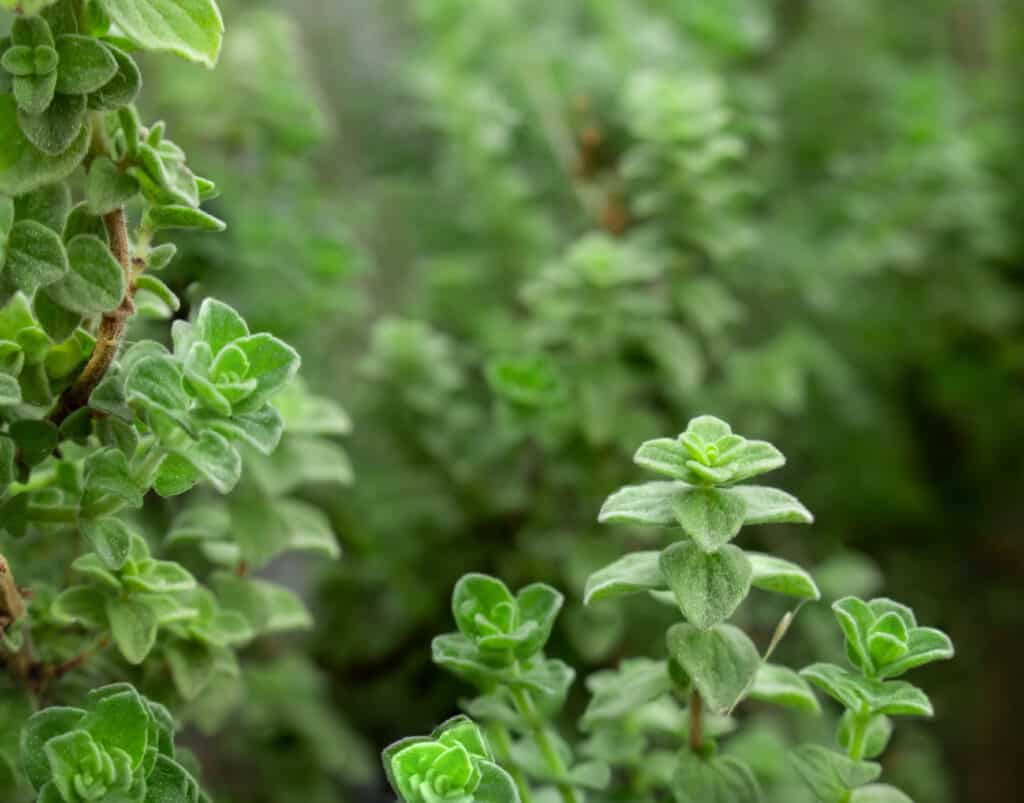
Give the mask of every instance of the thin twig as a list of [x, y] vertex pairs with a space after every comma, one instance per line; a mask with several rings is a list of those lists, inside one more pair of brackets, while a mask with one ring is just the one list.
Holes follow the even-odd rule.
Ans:
[[[23, 596], [15, 581], [14, 576], [6, 559], [0, 554], [0, 617], [4, 622], [4, 628], [9, 627], [26, 615], [26, 608]], [[7, 662], [14, 674], [21, 678], [27, 678], [30, 674], [33, 661], [30, 641], [27, 633], [19, 651], [9, 656]]]

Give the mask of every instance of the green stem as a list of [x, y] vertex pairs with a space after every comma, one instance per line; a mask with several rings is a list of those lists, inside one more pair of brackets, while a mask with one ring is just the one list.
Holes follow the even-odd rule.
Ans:
[[[513, 699], [548, 767], [554, 777], [565, 778], [567, 770], [564, 762], [559, 754], [552, 730], [537, 708], [530, 693], [519, 685], [512, 689]], [[576, 791], [571, 785], [565, 782], [558, 782], [556, 786], [564, 803], [582, 803]]]
[[532, 792], [525, 775], [519, 766], [515, 764], [512, 758], [512, 747], [510, 734], [508, 728], [503, 724], [495, 722], [488, 726], [490, 742], [494, 749], [500, 764], [507, 770], [513, 779], [519, 791], [521, 803], [532, 803]]
[[690, 749], [695, 753], [700, 753], [704, 744], [704, 740], [702, 710], [702, 699], [698, 691], [695, 688], [691, 694], [689, 706], [690, 721], [689, 742]]
[[75, 506], [57, 506], [29, 505], [26, 516], [30, 521], [45, 523], [69, 523], [77, 521], [79, 513], [79, 509]]
[[[849, 758], [858, 762], [863, 759], [866, 746], [867, 733], [871, 718], [871, 712], [867, 705], [863, 704], [859, 710], [855, 713], [852, 733], [848, 751]], [[840, 803], [848, 803], [851, 799], [853, 790], [846, 790], [840, 799]]]

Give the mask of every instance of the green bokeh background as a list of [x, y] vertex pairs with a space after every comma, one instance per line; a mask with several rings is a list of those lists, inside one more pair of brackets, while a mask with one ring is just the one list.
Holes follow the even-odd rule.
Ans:
[[[380, 781], [370, 761], [341, 759], [327, 744], [367, 756], [391, 739], [430, 729], [466, 691], [429, 664], [429, 638], [451, 627], [447, 595], [463, 570], [490, 570], [515, 585], [538, 579], [560, 586], [572, 600], [551, 651], [585, 671], [660, 650], [661, 614], [643, 603], [584, 611], [577, 602], [587, 571], [644, 542], [643, 535], [595, 525], [596, 512], [606, 493], [641, 476], [628, 459], [639, 440], [679, 432], [691, 416], [707, 412], [729, 419], [738, 432], [775, 441], [790, 459], [778, 480], [818, 515], [814, 528], [754, 533], [749, 541], [824, 570], [828, 593], [891, 594], [952, 635], [958, 659], [919, 673], [939, 712], [932, 726], [902, 725], [887, 760], [887, 773], [923, 803], [1015, 801], [1022, 623], [1024, 428], [1023, 161], [1024, 6], [1011, 0], [591, 0], [246, 2], [226, 2], [227, 50], [216, 73], [149, 58], [148, 114], [163, 117], [199, 172], [219, 179], [224, 196], [212, 206], [231, 226], [226, 236], [190, 238], [168, 281], [187, 300], [216, 294], [301, 349], [307, 383], [346, 405], [356, 424], [348, 448], [357, 481], [346, 491], [309, 486], [304, 495], [329, 513], [345, 552], [337, 566], [314, 560], [271, 567], [316, 600], [318, 630], [304, 642], [317, 666], [253, 671], [243, 727], [194, 737], [210, 783], [225, 801], [375, 800]], [[777, 760], [779, 738], [828, 737], [826, 726], [784, 724], [758, 711], [737, 742], [768, 779], [773, 800], [799, 801]], [[824, 657], [839, 638], [822, 606], [804, 612], [782, 655], [794, 664]], [[330, 699], [335, 719], [310, 702], [301, 718], [288, 708], [288, 677]], [[757, 597], [740, 614], [756, 632], [768, 632], [782, 610]], [[525, 361], [526, 380], [502, 382], [499, 369]]]

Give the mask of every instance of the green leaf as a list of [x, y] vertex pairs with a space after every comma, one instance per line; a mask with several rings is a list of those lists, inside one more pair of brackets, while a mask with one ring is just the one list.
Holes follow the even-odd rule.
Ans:
[[188, 409], [190, 401], [182, 383], [182, 375], [179, 366], [169, 357], [161, 355], [145, 356], [135, 362], [128, 371], [124, 388], [126, 400], [130, 403], [136, 403], [146, 407], [154, 407], [177, 418]]
[[607, 498], [600, 511], [598, 521], [602, 523], [608, 522], [647, 525], [670, 526], [677, 524], [673, 506], [693, 487], [682, 482], [662, 481], [632, 486], [625, 486]]
[[668, 438], [660, 438], [644, 442], [638, 449], [633, 458], [634, 463], [649, 470], [681, 480], [692, 480], [693, 475], [686, 465], [691, 458], [688, 452], [676, 439]]
[[704, 632], [690, 623], [676, 624], [667, 633], [668, 652], [688, 674], [710, 710], [718, 714], [726, 713], [741, 699], [753, 682], [761, 663], [760, 656], [753, 642], [740, 630], [734, 626], [721, 624]]
[[14, 441], [21, 453], [21, 461], [30, 466], [37, 465], [51, 455], [57, 445], [57, 428], [48, 421], [22, 420], [10, 425], [8, 434]]
[[166, 755], [159, 755], [152, 770], [146, 779], [146, 803], [190, 803], [198, 798], [198, 787], [196, 782], [184, 768]]
[[954, 655], [955, 651], [949, 636], [937, 629], [921, 627], [915, 627], [910, 630], [907, 642], [908, 651], [902, 657], [886, 664], [880, 668], [878, 675], [882, 678], [890, 678], [897, 677], [911, 669], [934, 661], [951, 659]]
[[743, 525], [746, 513], [746, 507], [743, 499], [730, 493], [728, 489], [704, 488], [692, 488], [675, 499], [672, 504], [672, 511], [681, 528], [706, 552], [713, 552], [736, 536]]
[[752, 571], [750, 563], [742, 550], [732, 545], [724, 545], [716, 552], [707, 553], [693, 542], [677, 542], [661, 552], [659, 564], [662, 576], [674, 594], [678, 605], [686, 619], [703, 631], [728, 619], [749, 593]]
[[73, 730], [85, 715], [86, 711], [76, 708], [53, 706], [34, 713], [26, 722], [21, 731], [20, 747], [22, 766], [32, 786], [38, 791], [52, 778], [52, 769], [44, 749], [45, 744], [55, 737]]
[[75, 586], [65, 590], [58, 595], [51, 606], [51, 615], [60, 620], [68, 622], [78, 622], [90, 628], [101, 629], [106, 628], [107, 622], [105, 607], [106, 595], [96, 588], [89, 586]]
[[212, 68], [218, 59], [224, 27], [220, 12], [214, 0], [98, 0], [100, 5], [127, 36], [144, 49], [171, 53]]
[[795, 748], [790, 754], [790, 759], [797, 772], [822, 803], [840, 803], [846, 793], [851, 790], [877, 779], [881, 773], [881, 765], [866, 761], [856, 761], [844, 755], [827, 749], [819, 745], [807, 744]]
[[792, 669], [776, 664], [765, 663], [760, 666], [749, 694], [750, 698], [779, 705], [814, 714], [820, 713], [820, 706], [816, 697], [805, 679]]
[[71, 565], [72, 569], [85, 575], [111, 590], [121, 591], [121, 582], [107, 567], [97, 554], [87, 553], [74, 560]]
[[671, 784], [676, 803], [761, 803], [762, 795], [755, 776], [747, 765], [732, 756], [705, 758], [685, 749], [679, 753], [676, 769]]
[[592, 696], [580, 724], [585, 729], [626, 718], [642, 706], [670, 692], [672, 685], [666, 662], [639, 658], [623, 661], [618, 671], [597, 672], [588, 677], [587, 682], [592, 691]]
[[0, 194], [19, 196], [30, 192], [39, 187], [67, 178], [79, 165], [89, 149], [89, 126], [85, 125], [65, 152], [57, 156], [47, 156], [28, 140], [18, 125], [16, 105], [12, 96], [0, 94]]
[[95, 215], [103, 215], [123, 206], [139, 192], [138, 182], [123, 172], [107, 157], [103, 156], [93, 161], [89, 169], [86, 186], [87, 205], [89, 212]]
[[89, 95], [88, 104], [91, 109], [103, 111], [112, 111], [125, 107], [134, 102], [141, 89], [142, 81], [140, 70], [130, 55], [109, 42], [104, 42], [105, 46], [115, 59], [117, 70], [114, 76], [101, 88]]
[[55, 46], [59, 57], [58, 78], [56, 92], [68, 95], [83, 95], [99, 90], [117, 74], [118, 66], [113, 55], [102, 42], [91, 37], [73, 34], [65, 34], [57, 37]]
[[[9, 375], [0, 373], [0, 407], [19, 404], [22, 400], [21, 388], [16, 378]], [[4, 468], [0, 469], [0, 484], [10, 483], [13, 479], [12, 473], [10, 479], [6, 479], [10, 473], [6, 470], [6, 463], [5, 461]], [[9, 455], [6, 448], [3, 453], [5, 458]], [[5, 437], [4, 442], [11, 443]]]
[[80, 525], [83, 533], [89, 541], [93, 549], [106, 566], [113, 571], [118, 571], [123, 567], [129, 556], [132, 538], [132, 534], [127, 525], [119, 519], [112, 517], [102, 518], [82, 521]]
[[5, 269], [14, 284], [27, 295], [31, 295], [37, 290], [61, 279], [69, 269], [68, 257], [59, 235], [41, 223], [30, 220], [23, 220], [16, 223], [11, 230], [7, 245], [7, 259]]
[[34, 75], [18, 76], [13, 79], [13, 87], [14, 97], [20, 111], [35, 115], [42, 114], [51, 104], [55, 97], [55, 92], [58, 76], [55, 70], [42, 75]]
[[910, 797], [895, 787], [885, 784], [869, 784], [854, 791], [850, 799], [850, 803], [914, 803]]
[[479, 803], [519, 803], [520, 799], [517, 787], [509, 774], [497, 764], [486, 760], [480, 760], [477, 765], [480, 772], [480, 783], [475, 792], [473, 799]]
[[144, 225], [153, 232], [170, 229], [189, 229], [208, 232], [223, 232], [227, 227], [225, 222], [199, 209], [187, 206], [175, 204], [152, 206], [144, 214]]
[[530, 658], [544, 647], [551, 633], [556, 618], [564, 602], [564, 596], [551, 586], [543, 583], [533, 583], [519, 590], [516, 595], [516, 605], [518, 609], [518, 619], [521, 624], [534, 625], [526, 637], [515, 649], [516, 656], [521, 659]]
[[586, 605], [609, 598], [651, 590], [665, 589], [666, 585], [659, 564], [659, 553], [655, 551], [640, 551], [623, 556], [611, 564], [588, 576], [584, 592], [584, 601]]
[[122, 577], [122, 584], [129, 590], [156, 593], [178, 592], [190, 590], [196, 587], [196, 582], [193, 576], [181, 565], [172, 561], [153, 560], [148, 562], [136, 573], [125, 573]]
[[37, 189], [16, 199], [16, 219], [36, 221], [59, 233], [63, 231], [66, 220], [71, 208], [71, 193], [67, 185], [63, 183], [54, 183]]
[[729, 452], [728, 457], [728, 464], [732, 473], [730, 482], [737, 483], [758, 475], [775, 470], [783, 466], [786, 462], [784, 457], [778, 449], [771, 444], [764, 441], [748, 440]]
[[43, 749], [52, 771], [52, 782], [59, 790], [65, 801], [73, 801], [80, 797], [74, 789], [74, 780], [79, 773], [82, 765], [98, 768], [102, 766], [102, 758], [98, 747], [90, 735], [85, 731], [76, 729], [53, 737], [44, 744]]
[[800, 674], [849, 709], [860, 709], [862, 703], [866, 703], [871, 713], [930, 717], [934, 714], [931, 702], [923, 691], [903, 681], [882, 681], [864, 677], [842, 667], [825, 663], [817, 663], [802, 669]]
[[31, 113], [19, 108], [17, 115], [17, 121], [27, 139], [46, 155], [56, 157], [68, 150], [85, 125], [86, 102], [84, 95], [56, 95], [43, 112]]
[[330, 558], [337, 558], [341, 551], [339, 544], [328, 518], [320, 508], [310, 504], [291, 499], [282, 499], [277, 502], [276, 506], [290, 533], [288, 549], [318, 552]]
[[216, 299], [208, 298], [202, 304], [193, 324], [176, 324], [175, 329], [176, 352], [187, 353], [191, 345], [191, 339], [179, 349], [178, 344], [178, 331], [184, 333], [190, 326], [194, 328], [195, 336], [209, 345], [214, 356], [218, 355], [223, 348], [237, 340], [249, 335], [249, 330], [243, 318], [230, 306]]
[[124, 690], [104, 696], [93, 704], [87, 716], [80, 722], [79, 727], [88, 732], [97, 743], [108, 750], [116, 749], [123, 750], [130, 758], [133, 768], [140, 764], [145, 753], [150, 722], [149, 712], [139, 694], [133, 689], [129, 687]]
[[800, 523], [809, 524], [813, 522], [813, 516], [796, 498], [785, 492], [774, 488], [750, 485], [742, 485], [722, 490], [731, 496], [741, 499], [745, 508], [744, 524], [791, 523]]
[[102, 449], [89, 456], [85, 462], [85, 486], [86, 492], [83, 500], [86, 507], [103, 496], [113, 496], [131, 507], [141, 507], [143, 500], [144, 490], [133, 477], [125, 454], [117, 449]]
[[200, 434], [199, 438], [177, 453], [182, 457], [206, 478], [221, 493], [228, 493], [234, 488], [241, 476], [242, 465], [240, 456], [235, 448], [221, 435], [211, 430], [206, 430]]
[[852, 663], [867, 674], [874, 675], [874, 666], [868, 642], [869, 631], [875, 620], [875, 615], [867, 603], [855, 597], [845, 597], [833, 603], [832, 609], [844, 633], [846, 639], [847, 655]]
[[158, 627], [158, 619], [153, 609], [145, 599], [137, 595], [133, 595], [123, 598], [112, 597], [107, 600], [106, 609], [114, 641], [123, 656], [130, 664], [138, 665], [143, 662], [155, 644]]
[[796, 564], [767, 554], [755, 552], [746, 552], [752, 567], [752, 585], [760, 589], [808, 600], [819, 600], [821, 596], [819, 589], [809, 573]]
[[297, 372], [301, 362], [298, 353], [288, 345], [268, 334], [262, 333], [240, 338], [234, 342], [248, 360], [249, 370], [246, 379], [256, 379], [257, 388], [238, 405], [239, 412], [257, 409], [283, 388], [286, 383], [292, 379]]
[[93, 235], [79, 235], [68, 241], [67, 248], [70, 271], [59, 281], [45, 288], [47, 295], [61, 306], [87, 316], [108, 312], [119, 306], [123, 300], [126, 288], [124, 271], [103, 241]]
[[16, 479], [14, 463], [15, 462], [16, 448], [14, 441], [7, 437], [0, 435], [0, 489], [4, 489]]
[[212, 648], [206, 644], [175, 639], [165, 646], [164, 651], [175, 687], [186, 701], [194, 700], [200, 695], [212, 678], [216, 670], [216, 659]]

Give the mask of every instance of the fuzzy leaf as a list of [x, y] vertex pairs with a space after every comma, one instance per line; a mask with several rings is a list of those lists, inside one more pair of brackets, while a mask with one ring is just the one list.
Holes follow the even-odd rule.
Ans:
[[677, 524], [673, 510], [674, 504], [693, 487], [682, 482], [674, 481], [656, 481], [641, 485], [625, 486], [608, 497], [604, 503], [599, 514], [598, 521], [602, 523], [609, 522], [647, 525], [670, 526]]
[[85, 97], [80, 95], [60, 95], [55, 96], [45, 110], [37, 113], [30, 113], [20, 108], [18, 117], [21, 130], [30, 143], [47, 155], [57, 157], [70, 147], [85, 125], [87, 106]]
[[60, 238], [55, 232], [41, 223], [31, 220], [23, 220], [13, 224], [7, 244], [7, 259], [5, 269], [15, 286], [30, 296], [37, 290], [61, 279], [69, 269], [68, 258]]
[[706, 630], [730, 617], [749, 592], [752, 571], [750, 562], [740, 548], [726, 544], [715, 552], [708, 553], [692, 542], [676, 542], [661, 553], [659, 563], [664, 580], [673, 592], [680, 609], [687, 620], [701, 630]]
[[953, 657], [955, 652], [951, 639], [943, 632], [935, 628], [915, 627], [910, 630], [907, 643], [908, 650], [901, 658], [885, 664], [879, 671], [879, 677], [884, 678], [898, 677], [910, 669], [938, 660], [947, 660]]
[[752, 585], [761, 589], [809, 600], [819, 600], [821, 596], [819, 589], [809, 573], [794, 563], [764, 553], [746, 552], [753, 570]]
[[98, 0], [102, 8], [126, 35], [144, 49], [171, 53], [212, 68], [218, 60], [224, 27], [220, 12], [214, 0]]
[[0, 94], [0, 194], [19, 196], [30, 192], [39, 187], [67, 178], [79, 165], [89, 149], [89, 125], [84, 125], [66, 151], [57, 156], [47, 156], [28, 140], [18, 125], [16, 104], [10, 95]]
[[581, 720], [581, 727], [588, 729], [593, 726], [625, 718], [642, 706], [668, 693], [672, 686], [666, 662], [646, 659], [632, 659], [623, 662], [619, 670], [596, 673], [588, 677], [588, 686], [592, 687], [591, 699]]
[[105, 604], [113, 639], [121, 653], [130, 664], [137, 665], [142, 663], [155, 644], [158, 626], [158, 619], [153, 609], [146, 600], [137, 594], [123, 598], [110, 597]]
[[86, 186], [86, 198], [89, 212], [95, 215], [103, 215], [123, 206], [139, 192], [138, 182], [118, 169], [110, 159], [104, 156], [97, 159], [90, 165]]
[[813, 515], [793, 496], [778, 489], [753, 485], [740, 485], [722, 491], [743, 501], [745, 508], [744, 524], [789, 523], [800, 523], [809, 524], [813, 522]]
[[720, 714], [729, 711], [749, 688], [761, 663], [760, 656], [753, 642], [740, 630], [734, 626], [721, 624], [704, 632], [690, 623], [676, 624], [667, 633], [668, 652], [688, 674], [710, 710]]
[[51, 706], [37, 712], [28, 719], [21, 731], [20, 746], [22, 765], [31, 784], [37, 791], [52, 779], [52, 769], [44, 749], [45, 744], [53, 738], [67, 732], [74, 730], [86, 713], [82, 709], [56, 706]]
[[666, 585], [659, 564], [659, 553], [655, 551], [641, 551], [628, 554], [590, 575], [587, 580], [584, 592], [584, 601], [586, 605], [609, 598], [651, 590], [665, 589]]
[[120, 570], [128, 559], [132, 540], [130, 531], [126, 524], [119, 519], [112, 517], [105, 517], [97, 519], [82, 521], [81, 526], [82, 532], [90, 542], [93, 549], [107, 567], [114, 572]]
[[764, 663], [759, 668], [748, 696], [753, 699], [776, 704], [815, 714], [820, 713], [820, 706], [816, 697], [805, 679], [792, 669], [776, 664]]
[[702, 488], [692, 488], [675, 499], [672, 504], [672, 511], [681, 528], [706, 552], [713, 552], [736, 536], [743, 525], [746, 513], [746, 503], [739, 497], [730, 493], [730, 489]]
[[691, 458], [688, 452], [676, 439], [668, 438], [660, 438], [644, 442], [638, 449], [633, 458], [634, 463], [649, 470], [680, 480], [688, 480], [692, 478], [692, 472], [688, 469], [686, 464]]
[[797, 772], [822, 803], [839, 803], [849, 791], [877, 779], [881, 773], [881, 765], [866, 761], [856, 761], [844, 755], [827, 749], [819, 745], [808, 744], [799, 746], [790, 753], [790, 759]]
[[[893, 730], [892, 720], [884, 714], [878, 714], [871, 717], [868, 723], [862, 747], [863, 757], [869, 759], [875, 758], [881, 755], [887, 746]], [[851, 710], [846, 710], [841, 718], [837, 730], [837, 741], [840, 747], [848, 751], [852, 743], [857, 711]]]
[[100, 89], [116, 75], [118, 66], [113, 55], [102, 42], [92, 37], [72, 34], [65, 34], [57, 37], [55, 45], [59, 58], [58, 78], [56, 92], [68, 95], [84, 95]]
[[189, 229], [208, 232], [223, 232], [226, 228], [225, 222], [199, 209], [188, 206], [175, 204], [152, 206], [145, 212], [144, 223], [151, 231], [158, 231], [170, 229]]
[[89, 95], [88, 102], [90, 109], [105, 111], [112, 111], [125, 107], [134, 102], [141, 89], [142, 81], [140, 70], [130, 55], [108, 41], [104, 44], [115, 60], [117, 69], [115, 75], [101, 88]]
[[895, 787], [885, 784], [870, 784], [854, 790], [849, 803], [914, 803], [910, 797]]
[[672, 789], [676, 803], [761, 803], [762, 797], [756, 778], [748, 766], [732, 756], [705, 758], [687, 750], [679, 753], [678, 763], [672, 779]]
[[111, 311], [120, 305], [125, 293], [125, 276], [122, 268], [103, 241], [93, 235], [77, 235], [66, 245], [70, 269], [60, 281], [47, 287], [45, 292], [61, 306], [87, 316]]

